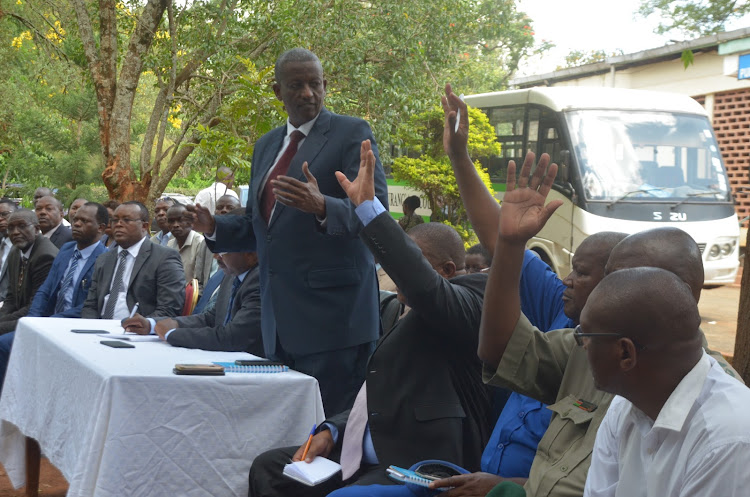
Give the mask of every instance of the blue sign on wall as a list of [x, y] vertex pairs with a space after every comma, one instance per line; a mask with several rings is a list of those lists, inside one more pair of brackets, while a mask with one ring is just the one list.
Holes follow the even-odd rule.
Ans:
[[750, 54], [739, 55], [738, 79], [738, 80], [745, 79], [750, 79]]

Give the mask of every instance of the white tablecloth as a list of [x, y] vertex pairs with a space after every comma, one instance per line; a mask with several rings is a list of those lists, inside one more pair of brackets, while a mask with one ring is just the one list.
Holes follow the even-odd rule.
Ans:
[[118, 321], [39, 318], [23, 318], [19, 323], [0, 403], [0, 458], [15, 488], [25, 485], [24, 435], [38, 440], [43, 452], [70, 482], [68, 497], [85, 496], [247, 496], [248, 472], [253, 458], [270, 448], [304, 443], [313, 424], [323, 420], [323, 409], [316, 379], [297, 372], [269, 374], [228, 373], [222, 377], [173, 375], [172, 369], [175, 363], [206, 363], [254, 357], [245, 353], [211, 352], [173, 347], [165, 343], [135, 343], [135, 349], [113, 349], [100, 344], [103, 336], [70, 333], [71, 328], [98, 328], [121, 333]]

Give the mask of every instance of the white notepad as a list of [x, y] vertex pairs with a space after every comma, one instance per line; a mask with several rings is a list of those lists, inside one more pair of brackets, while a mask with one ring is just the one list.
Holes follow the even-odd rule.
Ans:
[[102, 334], [98, 335], [105, 338], [114, 339], [133, 342], [158, 342], [162, 339], [157, 335], [152, 335], [124, 334]]
[[310, 463], [304, 461], [300, 461], [285, 465], [283, 472], [284, 475], [308, 486], [314, 486], [329, 479], [341, 470], [341, 465], [324, 457], [318, 456]]

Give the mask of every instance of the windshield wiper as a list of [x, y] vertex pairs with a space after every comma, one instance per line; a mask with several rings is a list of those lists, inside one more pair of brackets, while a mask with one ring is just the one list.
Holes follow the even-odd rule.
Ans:
[[690, 193], [686, 194], [686, 198], [683, 199], [670, 206], [670, 209], [673, 210], [682, 204], [694, 197], [698, 197], [718, 194], [725, 193], [720, 190], [714, 190], [710, 191], [706, 191], [702, 192]]
[[664, 188], [654, 187], [655, 188], [644, 189], [640, 189], [628, 192], [618, 198], [607, 205], [607, 208], [612, 208], [616, 204], [623, 200], [631, 195], [638, 193], [649, 193], [652, 191], [664, 191]]

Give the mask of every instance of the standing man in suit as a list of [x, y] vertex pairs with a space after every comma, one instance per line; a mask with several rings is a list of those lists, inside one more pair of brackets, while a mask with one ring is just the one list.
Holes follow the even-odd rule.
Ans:
[[[107, 209], [97, 203], [87, 203], [76, 210], [76, 215], [73, 219], [72, 232], [74, 240], [65, 244], [56, 257], [46, 279], [35, 295], [27, 315], [29, 317], [60, 317], [75, 318], [80, 317], [82, 307], [90, 286], [94, 265], [97, 257], [108, 250], [99, 241], [108, 222]], [[3, 382], [14, 338], [15, 330], [0, 336], [0, 387]]]
[[[148, 319], [149, 323], [144, 323], [145, 318], [135, 317], [131, 321], [138, 322], [137, 329], [149, 330], [173, 346], [218, 351], [245, 351], [260, 357], [264, 355], [260, 325], [260, 293], [257, 262], [257, 253], [249, 246], [245, 252], [224, 253], [220, 255], [225, 268], [225, 276], [219, 290], [216, 306], [203, 313], [173, 318]], [[128, 326], [131, 320], [125, 320], [123, 326]]]
[[18, 209], [10, 217], [7, 230], [14, 246], [8, 258], [8, 270], [9, 284], [8, 295], [0, 311], [0, 334], [4, 334], [15, 330], [18, 319], [27, 315], [34, 296], [47, 277], [58, 251], [52, 242], [39, 233], [39, 223], [34, 212], [26, 209]]
[[66, 243], [72, 240], [71, 228], [67, 227], [63, 225], [63, 210], [61, 202], [57, 198], [50, 196], [46, 196], [39, 199], [35, 205], [35, 212], [39, 221], [39, 225], [43, 235], [47, 238], [59, 249]]
[[311, 460], [320, 455], [338, 460], [342, 465], [342, 473], [314, 487], [306, 487], [282, 475], [283, 466], [291, 460], [300, 461], [304, 447], [271, 450], [257, 457], [250, 470], [250, 497], [323, 496], [344, 485], [362, 485], [390, 482], [384, 470], [391, 464], [407, 467], [415, 460], [441, 459], [473, 469], [479, 468], [481, 453], [490, 431], [489, 395], [481, 380], [481, 364], [476, 355], [486, 273], [466, 275], [463, 242], [455, 230], [438, 222], [416, 226], [407, 235], [374, 195], [373, 180], [375, 158], [366, 141], [362, 146], [363, 166], [359, 177], [351, 184], [341, 172], [337, 175], [353, 204], [357, 205], [356, 214], [364, 224], [363, 239], [397, 285], [400, 299], [412, 308], [381, 338], [367, 365], [367, 378], [351, 410], [329, 417], [313, 438], [306, 460]]
[[319, 59], [309, 50], [295, 48], [282, 54], [276, 62], [274, 92], [289, 114], [287, 124], [266, 134], [257, 142], [253, 153], [249, 200], [244, 218], [214, 217], [202, 206], [193, 209], [197, 216], [194, 227], [215, 241], [214, 252], [231, 251], [245, 246], [253, 232], [257, 241], [260, 271], [263, 341], [267, 357], [284, 361], [293, 368], [318, 378], [326, 412], [335, 413], [350, 407], [364, 378], [366, 361], [372, 351], [380, 330], [377, 281], [373, 258], [359, 236], [362, 225], [333, 174], [336, 170], [353, 179], [359, 170], [361, 142], [369, 139], [375, 158], [375, 192], [383, 205], [387, 206], [386, 180], [369, 125], [363, 120], [331, 113], [323, 107], [327, 84]]
[[0, 289], [0, 302], [3, 302], [7, 294], [8, 288], [8, 267], [7, 263], [9, 255], [13, 246], [7, 233], [8, 221], [11, 215], [17, 208], [16, 204], [11, 199], [0, 199]]
[[176, 316], [182, 311], [185, 295], [185, 278], [179, 254], [173, 250], [153, 243], [148, 239], [149, 213], [144, 205], [136, 201], [128, 201], [117, 207], [110, 221], [117, 247], [98, 258], [95, 266], [90, 289], [81, 313], [82, 318], [124, 319], [128, 317], [135, 304], [139, 303], [139, 313], [145, 316]]

